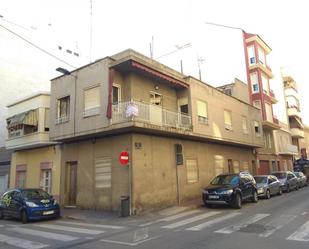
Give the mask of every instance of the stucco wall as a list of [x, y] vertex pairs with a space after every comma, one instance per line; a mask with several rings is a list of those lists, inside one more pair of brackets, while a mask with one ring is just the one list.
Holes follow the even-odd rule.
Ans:
[[[192, 113], [193, 133], [205, 135], [215, 138], [224, 140], [250, 144], [262, 145], [262, 136], [257, 137], [254, 130], [254, 122], [255, 120], [260, 122], [260, 111], [252, 106], [247, 104], [227, 95], [216, 89], [191, 78], [192, 83], [190, 85], [191, 89]], [[202, 124], [198, 122], [197, 107], [197, 100], [202, 101], [207, 103], [208, 119], [208, 124]], [[232, 130], [225, 130], [224, 114], [224, 110], [230, 111], [232, 118]], [[247, 122], [248, 134], [244, 134], [242, 127], [242, 116], [247, 117]], [[261, 123], [259, 128], [262, 129]]]
[[[94, 139], [82, 141], [78, 143], [63, 144], [62, 172], [61, 185], [63, 187], [61, 193], [62, 198], [61, 200], [64, 205], [66, 205], [68, 196], [67, 190], [65, 188], [65, 170], [67, 162], [72, 162], [77, 161], [77, 206], [81, 208], [112, 210], [120, 210], [120, 196], [129, 196], [129, 168], [127, 167], [120, 166], [118, 159], [120, 152], [124, 150], [130, 151], [131, 139], [129, 135], [121, 135], [123, 136], [118, 136]], [[95, 181], [95, 159], [103, 157], [111, 157], [112, 167], [112, 188], [96, 188]]]
[[[179, 143], [183, 145], [184, 165], [177, 166], [178, 172], [179, 193], [180, 203], [185, 199], [198, 198], [201, 194], [202, 189], [207, 185], [216, 174], [216, 165], [223, 164], [223, 172], [228, 172], [228, 159], [237, 160], [240, 166], [240, 171], [244, 170], [244, 163], [247, 162], [251, 172], [252, 170], [252, 161], [254, 157], [251, 150], [247, 149], [208, 143], [199, 142], [154, 136], [134, 134], [132, 142], [133, 146], [132, 152], [133, 160], [133, 209], [136, 212], [147, 209], [160, 208], [168, 206], [177, 203], [177, 181], [175, 157], [175, 144]], [[187, 183], [187, 170], [186, 159], [196, 159], [198, 166], [198, 182], [194, 183]], [[135, 146], [136, 143], [141, 145], [141, 148]]]

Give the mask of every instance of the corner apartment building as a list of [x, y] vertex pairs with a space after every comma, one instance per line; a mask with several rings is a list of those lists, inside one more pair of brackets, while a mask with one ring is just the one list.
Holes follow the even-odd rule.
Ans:
[[[132, 50], [127, 50], [118, 54], [102, 59], [70, 72], [63, 70], [66, 74], [51, 80], [50, 139], [61, 143], [61, 183], [60, 200], [63, 205], [75, 205], [83, 208], [113, 210], [120, 210], [120, 196], [130, 196], [131, 213], [136, 213], [149, 208], [157, 208], [180, 203], [185, 199], [199, 197], [203, 187], [217, 174], [224, 172], [252, 171], [256, 164], [253, 150], [263, 145], [263, 134], [259, 110], [245, 102], [230, 96], [192, 77], [188, 77]], [[122, 166], [119, 161], [119, 156], [122, 151], [129, 152], [129, 165]]]
[[245, 52], [246, 62], [247, 78], [250, 101], [251, 104], [260, 109], [262, 120], [262, 124], [264, 145], [263, 148], [257, 150], [257, 160], [258, 158], [257, 174], [269, 174], [276, 165], [277, 163], [277, 158], [274, 143], [274, 138], [273, 131], [280, 129], [279, 122], [277, 118], [273, 114], [273, 110], [272, 105], [278, 102], [273, 92], [270, 88], [269, 80], [273, 78], [273, 74], [267, 62], [267, 56], [271, 51], [271, 49], [258, 35], [247, 33], [243, 31], [243, 36]]
[[8, 110], [7, 126], [8, 136], [6, 143], [6, 149], [11, 150], [12, 152], [11, 162], [10, 187], [32, 188], [36, 188], [40, 187], [59, 199], [60, 185], [60, 169], [61, 147], [55, 142], [50, 141], [49, 136], [49, 128], [50, 124], [49, 119], [50, 94], [45, 92], [38, 93], [17, 101], [7, 106]]

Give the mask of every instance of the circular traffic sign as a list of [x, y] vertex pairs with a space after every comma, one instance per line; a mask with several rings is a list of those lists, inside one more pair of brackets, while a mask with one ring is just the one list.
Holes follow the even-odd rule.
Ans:
[[122, 166], [127, 165], [129, 162], [129, 153], [126, 151], [122, 151], [119, 156], [119, 161]]

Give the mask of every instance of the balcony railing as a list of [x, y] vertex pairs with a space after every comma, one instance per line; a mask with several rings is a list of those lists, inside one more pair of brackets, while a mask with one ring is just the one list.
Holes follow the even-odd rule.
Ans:
[[161, 126], [165, 126], [178, 128], [191, 129], [192, 121], [191, 123], [191, 118], [189, 115], [175, 112], [164, 109], [160, 106], [145, 103], [138, 101], [130, 101], [126, 102], [121, 102], [113, 105], [112, 113], [113, 111], [112, 120], [113, 124], [125, 122], [130, 121], [139, 121], [157, 125]]
[[297, 138], [304, 138], [304, 131], [302, 129], [296, 128], [291, 128], [291, 136]]
[[298, 150], [297, 146], [290, 144], [282, 144], [279, 149], [279, 154], [298, 154]]

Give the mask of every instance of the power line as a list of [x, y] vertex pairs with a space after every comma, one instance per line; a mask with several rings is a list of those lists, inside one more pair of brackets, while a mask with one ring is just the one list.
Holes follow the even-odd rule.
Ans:
[[32, 46], [36, 48], [42, 52], [46, 54], [63, 63], [73, 68], [74, 69], [76, 69], [76, 67], [72, 65], [58, 57], [52, 54], [46, 50], [33, 43], [20, 35], [6, 27], [1, 24], [0, 23], [0, 27], [1, 27], [11, 33], [18, 37]]

